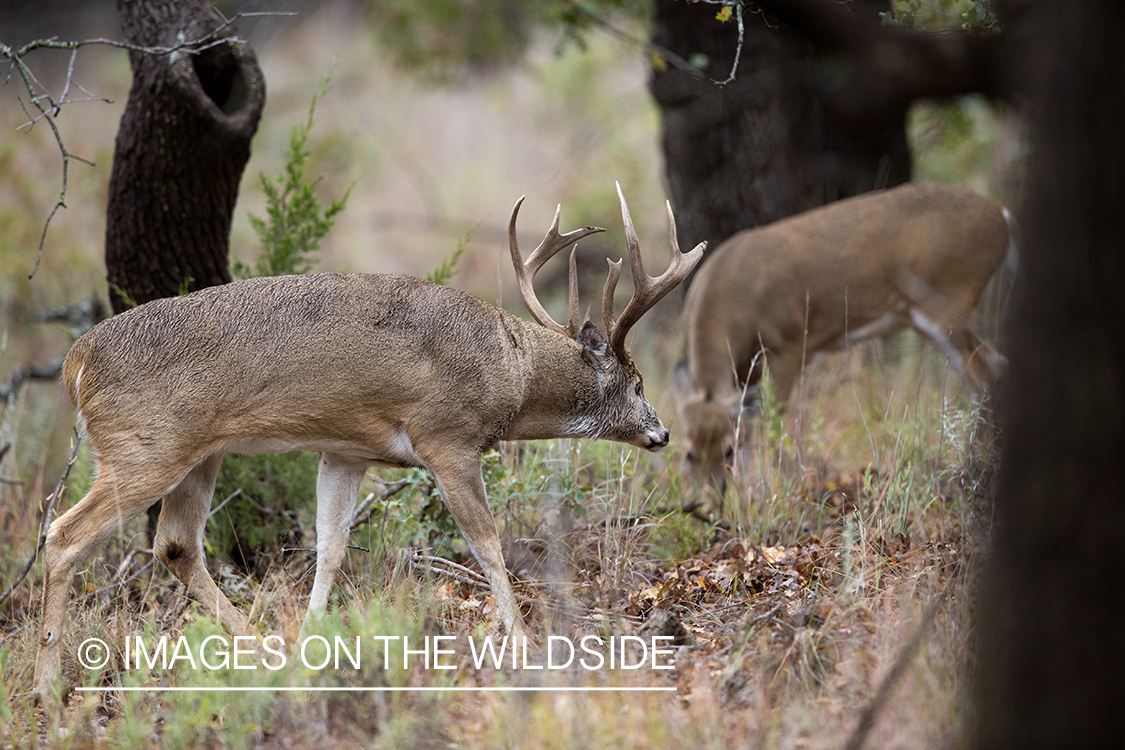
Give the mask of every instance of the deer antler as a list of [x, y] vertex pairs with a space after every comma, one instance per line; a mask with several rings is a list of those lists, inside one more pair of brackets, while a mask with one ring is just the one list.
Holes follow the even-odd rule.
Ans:
[[620, 275], [621, 261], [609, 261], [609, 273], [603, 294], [603, 316], [611, 348], [619, 359], [626, 360], [629, 356], [624, 342], [630, 329], [645, 313], [689, 275], [702, 258], [707, 242], [701, 242], [690, 252], [682, 253], [679, 248], [675, 221], [670, 203], [667, 203], [672, 260], [668, 269], [658, 277], [649, 277], [643, 267], [637, 235], [619, 183], [617, 185], [629, 254], [630, 266], [635, 292], [619, 318], [614, 317], [613, 295]]
[[553, 320], [538, 300], [533, 288], [533, 276], [544, 263], [564, 248], [591, 234], [606, 231], [598, 227], [585, 227], [560, 236], [558, 232], [561, 203], [557, 208], [552, 225], [543, 240], [525, 263], [519, 249], [515, 229], [518, 212], [525, 196], [521, 196], [514, 207], [509, 226], [509, 242], [512, 259], [523, 300], [529, 311], [538, 322], [549, 329], [576, 338], [579, 326], [578, 292], [575, 251], [571, 252], [569, 265], [568, 304], [568, 324], [564, 327]]

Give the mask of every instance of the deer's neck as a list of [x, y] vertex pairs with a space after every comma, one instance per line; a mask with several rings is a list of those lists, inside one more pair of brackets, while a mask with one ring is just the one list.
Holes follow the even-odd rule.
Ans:
[[583, 435], [589, 436], [585, 427], [587, 412], [596, 407], [600, 387], [593, 369], [583, 360], [580, 346], [573, 340], [521, 319], [519, 342], [517, 356], [521, 363], [525, 385], [522, 402], [503, 436], [504, 440], [531, 440]]

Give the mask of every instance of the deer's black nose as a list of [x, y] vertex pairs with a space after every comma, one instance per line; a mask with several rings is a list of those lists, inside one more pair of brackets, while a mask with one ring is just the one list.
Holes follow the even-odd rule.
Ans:
[[670, 432], [665, 428], [660, 429], [649, 434], [648, 444], [646, 448], [651, 451], [657, 451], [667, 446], [670, 438]]

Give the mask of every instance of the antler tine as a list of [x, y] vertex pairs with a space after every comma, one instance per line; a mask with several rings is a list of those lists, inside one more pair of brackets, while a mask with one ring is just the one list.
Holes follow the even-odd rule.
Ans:
[[526, 196], [521, 196], [514, 207], [509, 224], [509, 246], [522, 297], [529, 311], [538, 322], [549, 329], [573, 337], [577, 335], [578, 323], [578, 310], [576, 261], [573, 251], [570, 260], [568, 291], [568, 325], [564, 327], [553, 320], [538, 300], [533, 287], [533, 276], [544, 263], [564, 248], [591, 234], [606, 231], [598, 227], [586, 227], [561, 235], [557, 232], [562, 204], [557, 207], [553, 222], [544, 239], [525, 263], [519, 250], [515, 227], [519, 210]]
[[671, 205], [670, 200], [666, 200], [666, 208], [668, 216], [669, 226], [669, 238], [670, 246], [674, 257], [680, 250], [680, 246], [678, 240], [678, 234], [675, 219]]
[[[621, 187], [617, 185], [629, 253], [631, 273], [634, 281], [634, 294], [619, 318], [610, 323], [613, 316], [612, 289], [608, 280], [603, 298], [603, 314], [610, 313], [606, 319], [611, 347], [620, 358], [626, 358], [625, 338], [632, 327], [642, 316], [689, 275], [702, 258], [707, 243], [701, 243], [688, 253], [682, 253], [679, 249], [674, 216], [668, 203], [670, 241], [672, 256], [668, 269], [658, 277], [651, 277], [645, 272], [641, 258], [639, 243]], [[614, 287], [617, 281], [611, 265], [610, 274]]]
[[604, 325], [607, 332], [611, 332], [615, 324], [614, 311], [614, 302], [613, 298], [617, 283], [620, 277], [622, 260], [614, 261], [607, 259], [609, 268], [607, 280], [603, 292], [603, 302], [602, 309]]
[[578, 285], [576, 261], [577, 246], [575, 245], [572, 249], [569, 259], [568, 280], [568, 316], [567, 335], [576, 339], [579, 329], [579, 312]]
[[620, 202], [630, 264], [630, 269], [635, 285], [643, 278], [647, 278], [644, 270], [640, 252], [639, 242], [633, 222], [619, 182], [615, 182], [616, 187]]

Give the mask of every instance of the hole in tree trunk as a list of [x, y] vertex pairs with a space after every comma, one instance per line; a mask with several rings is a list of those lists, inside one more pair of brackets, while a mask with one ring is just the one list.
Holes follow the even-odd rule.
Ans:
[[226, 114], [232, 114], [245, 105], [248, 91], [239, 62], [228, 46], [220, 45], [193, 56], [193, 68], [206, 95]]

